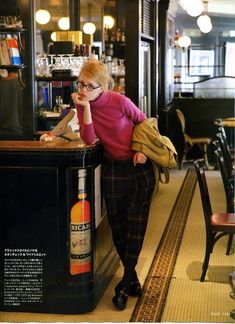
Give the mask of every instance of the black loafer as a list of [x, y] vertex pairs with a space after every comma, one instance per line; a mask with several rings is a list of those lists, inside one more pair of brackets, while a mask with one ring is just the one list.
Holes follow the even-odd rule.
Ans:
[[[141, 284], [140, 283], [138, 279], [136, 280], [131, 282], [130, 287], [129, 285], [128, 295], [133, 297], [137, 297], [141, 296], [142, 292]], [[115, 290], [116, 295], [120, 290], [121, 290], [123, 286], [122, 281], [121, 281], [116, 285]]]
[[116, 293], [112, 300], [113, 303], [115, 307], [119, 310], [124, 310], [126, 307], [127, 302], [128, 298], [128, 296], [127, 292], [123, 289]]
[[140, 284], [139, 280], [135, 280], [137, 281], [132, 281], [129, 288], [129, 293], [128, 291], [129, 296], [136, 297], [137, 297], [141, 296], [142, 292], [141, 284]]

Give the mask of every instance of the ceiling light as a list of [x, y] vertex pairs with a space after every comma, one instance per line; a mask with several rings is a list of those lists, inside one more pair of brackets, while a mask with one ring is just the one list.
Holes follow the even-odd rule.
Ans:
[[58, 22], [58, 25], [60, 29], [64, 30], [68, 30], [70, 27], [70, 22], [69, 17], [61, 17]]
[[43, 9], [39, 9], [36, 13], [36, 19], [37, 23], [38, 23], [42, 25], [47, 24], [50, 20], [51, 16], [48, 10]]
[[88, 22], [84, 24], [83, 27], [83, 32], [86, 34], [90, 34], [90, 35], [94, 34], [95, 30], [96, 32], [96, 28], [95, 24]]
[[103, 24], [105, 28], [111, 29], [114, 25], [114, 19], [113, 17], [109, 15], [105, 15], [103, 19]]

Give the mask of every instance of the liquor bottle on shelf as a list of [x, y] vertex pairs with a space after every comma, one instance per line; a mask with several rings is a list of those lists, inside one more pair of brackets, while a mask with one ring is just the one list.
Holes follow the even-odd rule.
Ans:
[[55, 103], [54, 109], [53, 107], [54, 112], [62, 114], [60, 113], [62, 113], [63, 105], [63, 98], [62, 100], [61, 96], [56, 96]]
[[78, 201], [73, 206], [71, 210], [70, 236], [70, 271], [71, 275], [75, 275], [83, 273], [90, 272], [91, 268], [91, 224], [90, 207], [90, 203], [87, 199], [86, 184], [86, 169], [79, 169], [78, 174]]

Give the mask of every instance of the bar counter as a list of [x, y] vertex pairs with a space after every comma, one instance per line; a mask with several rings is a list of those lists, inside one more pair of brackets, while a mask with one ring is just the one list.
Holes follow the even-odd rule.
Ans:
[[[119, 260], [114, 247], [102, 197], [100, 182], [102, 154], [102, 148], [100, 143], [88, 146], [78, 141], [69, 142], [61, 141], [44, 142], [36, 141], [0, 141], [0, 195], [1, 199], [0, 208], [0, 273], [0, 311], [76, 314], [88, 312], [95, 308], [116, 270], [119, 265]], [[78, 258], [86, 256], [90, 269], [76, 273], [71, 272], [72, 213], [71, 209], [78, 201], [78, 195], [81, 181], [79, 177], [79, 170], [83, 170], [85, 182], [86, 199], [90, 207], [90, 217], [88, 230], [89, 250], [80, 253]], [[81, 251], [84, 247], [81, 239], [79, 247]]]

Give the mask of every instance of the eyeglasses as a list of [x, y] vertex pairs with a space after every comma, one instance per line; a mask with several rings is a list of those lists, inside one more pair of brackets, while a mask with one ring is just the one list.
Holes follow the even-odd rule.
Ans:
[[85, 87], [87, 91], [92, 91], [101, 87], [100, 85], [96, 86], [94, 86], [91, 84], [85, 84], [82, 82], [81, 81], [77, 81], [76, 84], [78, 89], [83, 89]]

